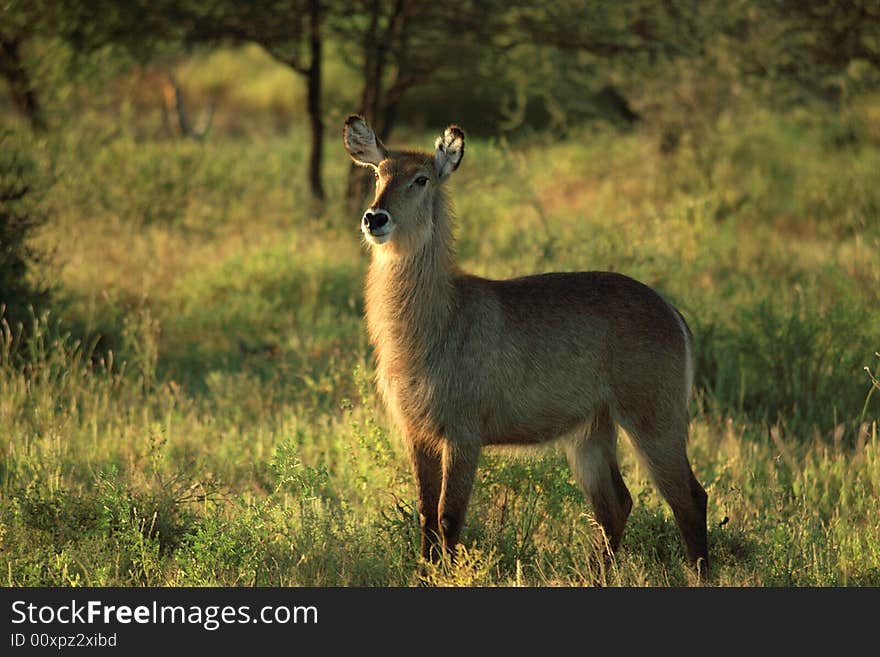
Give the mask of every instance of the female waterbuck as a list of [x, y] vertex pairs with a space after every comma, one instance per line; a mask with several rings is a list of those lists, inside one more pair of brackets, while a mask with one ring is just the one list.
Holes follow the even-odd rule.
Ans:
[[361, 116], [351, 115], [344, 125], [344, 144], [353, 161], [374, 171], [377, 194], [362, 219], [361, 229], [372, 253], [366, 284], [366, 321], [377, 360], [377, 388], [406, 441], [418, 489], [422, 556], [436, 560], [440, 545], [449, 551], [458, 541], [483, 445], [535, 444], [561, 437], [575, 477], [589, 499], [613, 551], [619, 544], [633, 503], [616, 461], [617, 424], [624, 428], [674, 514], [691, 560], [701, 571], [707, 567], [706, 493], [694, 476], [687, 457], [688, 404], [693, 378], [692, 336], [681, 314], [652, 289], [621, 274], [606, 272], [551, 273], [506, 280], [489, 280], [463, 273], [454, 265], [453, 219], [444, 184], [459, 165], [464, 152], [464, 133], [452, 125], [436, 141], [434, 154], [388, 150]]

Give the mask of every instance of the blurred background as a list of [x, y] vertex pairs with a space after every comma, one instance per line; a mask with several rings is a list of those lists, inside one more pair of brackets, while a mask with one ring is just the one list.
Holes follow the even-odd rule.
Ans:
[[342, 118], [354, 110], [363, 114], [386, 140], [398, 129], [432, 127], [456, 119], [481, 136], [520, 135], [538, 131], [561, 137], [582, 124], [605, 123], [622, 130], [639, 127], [655, 132], [665, 153], [700, 140], [741, 114], [768, 110], [787, 115], [798, 112], [837, 117], [840, 142], [877, 139], [876, 118], [869, 107], [878, 82], [878, 3], [811, 0], [804, 2], [558, 2], [549, 7], [539, 2], [290, 2], [230, 3], [220, 2], [22, 2], [6, 0], [3, 10], [1, 73], [7, 89], [0, 109], [9, 121], [16, 116], [34, 131], [94, 130], [94, 138], [127, 137], [140, 142], [288, 134], [298, 130], [308, 142], [308, 158], [297, 166], [308, 172], [308, 193], [324, 198], [323, 133], [329, 127], [335, 133]]
[[[463, 269], [498, 278], [556, 269], [619, 270], [655, 286], [682, 309], [696, 336], [697, 369], [692, 448], [717, 521], [712, 536], [726, 584], [880, 584], [880, 533], [875, 524], [880, 475], [876, 444], [880, 337], [880, 4], [876, 0], [583, 2], [362, 0], [300, 2], [0, 0], [0, 548], [11, 583], [232, 584], [238, 583], [407, 584], [415, 558], [409, 468], [371, 389], [371, 351], [364, 334], [362, 282], [367, 260], [357, 228], [370, 188], [341, 148], [341, 122], [352, 112], [362, 113], [389, 145], [427, 149], [446, 124], [459, 123], [468, 134], [467, 158], [451, 183]], [[633, 512], [631, 552], [613, 576], [588, 570], [589, 539], [573, 530], [584, 503], [557, 456], [522, 463], [488, 455], [468, 528], [474, 558], [437, 579], [454, 583], [687, 583], [687, 574], [668, 565], [677, 533], [650, 488], [631, 487], [646, 510]]]

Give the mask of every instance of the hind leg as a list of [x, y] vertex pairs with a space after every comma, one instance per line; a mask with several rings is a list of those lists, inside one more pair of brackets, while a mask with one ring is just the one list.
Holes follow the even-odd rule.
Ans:
[[621, 476], [617, 459], [617, 428], [606, 407], [597, 413], [588, 429], [575, 435], [566, 445], [566, 454], [576, 480], [590, 502], [597, 520], [605, 531], [611, 552], [619, 547], [627, 519], [632, 507], [632, 498]]
[[675, 418], [658, 419], [638, 418], [634, 423], [623, 423], [658, 489], [671, 508], [684, 540], [689, 560], [701, 571], [708, 570], [707, 525], [707, 494], [694, 475], [687, 456], [687, 417], [683, 414]]

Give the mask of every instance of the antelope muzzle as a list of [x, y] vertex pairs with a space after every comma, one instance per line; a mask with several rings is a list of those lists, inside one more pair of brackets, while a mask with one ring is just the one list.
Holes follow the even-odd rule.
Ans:
[[393, 225], [390, 214], [386, 211], [382, 209], [370, 209], [365, 212], [362, 221], [362, 231], [379, 243], [384, 242], [393, 230]]

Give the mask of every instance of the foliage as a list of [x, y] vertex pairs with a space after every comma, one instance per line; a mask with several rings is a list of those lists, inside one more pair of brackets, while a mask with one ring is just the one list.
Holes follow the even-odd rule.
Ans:
[[29, 324], [34, 309], [39, 313], [41, 305], [47, 300], [48, 288], [33, 280], [31, 270], [41, 257], [31, 241], [33, 234], [46, 220], [43, 210], [36, 199], [40, 191], [40, 182], [33, 164], [17, 136], [10, 132], [2, 132], [0, 136], [0, 317], [4, 317], [12, 325]]

